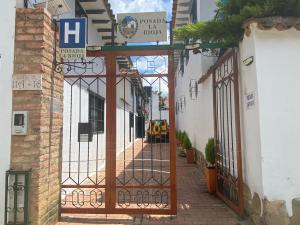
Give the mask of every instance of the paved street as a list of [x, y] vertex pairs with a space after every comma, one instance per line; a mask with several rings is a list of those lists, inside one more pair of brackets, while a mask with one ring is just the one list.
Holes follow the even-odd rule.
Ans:
[[177, 172], [178, 194], [178, 215], [174, 216], [140, 215], [137, 216], [133, 215], [62, 215], [62, 221], [56, 225], [74, 225], [103, 224], [121, 224], [144, 225], [176, 225], [174, 224], [183, 225], [245, 225], [249, 223], [240, 221], [236, 215], [221, 201], [215, 197], [207, 193], [205, 178], [199, 169], [196, 164], [187, 164], [185, 158], [177, 157]]

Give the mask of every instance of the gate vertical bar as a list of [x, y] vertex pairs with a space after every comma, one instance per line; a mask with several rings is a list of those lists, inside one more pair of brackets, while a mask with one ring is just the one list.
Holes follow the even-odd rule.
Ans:
[[[243, 184], [242, 156], [241, 147], [240, 118], [239, 89], [239, 77], [237, 51], [233, 49], [231, 49], [221, 57], [214, 67], [213, 74], [213, 97], [214, 131], [216, 150], [216, 156], [217, 182], [217, 186], [216, 195], [220, 198], [242, 217], [244, 213]], [[229, 82], [233, 84], [233, 94], [230, 89], [229, 98], [234, 98], [234, 106], [232, 107], [231, 99], [228, 103], [228, 94], [227, 90], [224, 97], [224, 86], [226, 91], [226, 89]], [[226, 138], [230, 135], [234, 135], [235, 143], [231, 143], [232, 149], [230, 149], [228, 138], [226, 144]], [[226, 113], [228, 113], [228, 108], [230, 108], [230, 118], [234, 117], [233, 121], [224, 118]], [[233, 168], [230, 167], [231, 157], [233, 162], [232, 161]], [[236, 173], [234, 166], [236, 162], [237, 169]], [[224, 126], [231, 126], [225, 129]], [[229, 123], [234, 123], [234, 130], [232, 124]], [[226, 166], [228, 162], [230, 166]], [[232, 151], [232, 157], [230, 154]]]
[[175, 128], [176, 130], [175, 123], [175, 111], [174, 107], [175, 103], [175, 81], [174, 60], [174, 52], [170, 51], [168, 55], [168, 77], [169, 81], [168, 86], [169, 84], [169, 119], [170, 123], [169, 132], [170, 154], [170, 158], [171, 186], [171, 211], [173, 215], [177, 215], [177, 201], [176, 180], [176, 143]]
[[[215, 156], [215, 162], [218, 162], [217, 158], [218, 156], [219, 149], [218, 138], [218, 124], [217, 120], [218, 116], [217, 101], [216, 84], [216, 71], [215, 69], [213, 70], [212, 79], [213, 97], [213, 114], [214, 130], [214, 134], [215, 150], [214, 148]], [[217, 182], [218, 176], [215, 176], [215, 181], [217, 185]]]
[[239, 198], [239, 212], [240, 216], [244, 216], [244, 206], [243, 185], [243, 175], [242, 162], [241, 141], [240, 119], [240, 106], [239, 101], [240, 103], [239, 94], [239, 80], [238, 65], [237, 50], [234, 50], [234, 57], [233, 55], [234, 63], [234, 89], [235, 109], [235, 113], [236, 133], [236, 138], [237, 156], [238, 178]]
[[116, 84], [116, 56], [106, 56], [106, 71], [107, 75], [106, 79], [107, 83], [106, 92], [106, 169], [105, 174], [106, 172], [106, 178], [105, 203], [108, 210], [115, 208], [115, 175], [116, 165], [115, 161], [116, 153]]

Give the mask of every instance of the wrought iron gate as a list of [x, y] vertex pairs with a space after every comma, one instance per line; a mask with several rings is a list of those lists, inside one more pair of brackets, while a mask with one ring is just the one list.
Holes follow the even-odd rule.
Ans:
[[[62, 151], [61, 213], [78, 213], [97, 214], [104, 213], [147, 214], [176, 214], [177, 210], [176, 199], [176, 161], [175, 138], [174, 87], [173, 52], [169, 50], [141, 50], [132, 52], [128, 51], [109, 52], [99, 51], [89, 52], [86, 60], [78, 62], [71, 62], [65, 67], [64, 112], [64, 141]], [[161, 122], [166, 120], [168, 124], [164, 129], [160, 124], [156, 136], [151, 137], [153, 128], [151, 124]]]
[[217, 195], [239, 214], [243, 216], [243, 183], [242, 166], [241, 145], [240, 128], [239, 93], [238, 68], [237, 59], [237, 52], [234, 50], [230, 50], [218, 61], [215, 67], [213, 76], [214, 98], [214, 119], [216, 147], [216, 159], [217, 181]]

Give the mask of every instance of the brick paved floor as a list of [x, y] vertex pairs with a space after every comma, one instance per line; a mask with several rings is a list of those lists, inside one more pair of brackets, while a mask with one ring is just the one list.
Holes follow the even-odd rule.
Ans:
[[251, 225], [248, 222], [239, 220], [236, 214], [231, 211], [224, 203], [215, 197], [207, 193], [205, 178], [196, 164], [187, 164], [185, 158], [177, 157], [177, 178], [178, 188], [177, 186], [178, 200], [177, 204], [178, 210], [178, 216], [137, 215], [62, 215], [62, 220], [56, 225], [77, 225], [102, 224], [109, 225], [107, 224], [157, 225]]

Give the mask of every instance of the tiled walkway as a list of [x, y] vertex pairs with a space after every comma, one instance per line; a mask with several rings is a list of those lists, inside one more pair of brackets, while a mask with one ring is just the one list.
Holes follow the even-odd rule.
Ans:
[[217, 198], [207, 193], [205, 178], [199, 169], [196, 164], [187, 164], [185, 158], [178, 157], [177, 160], [178, 204], [178, 216], [169, 216], [143, 215], [136, 216], [134, 215], [62, 215], [62, 221], [56, 225], [78, 225], [103, 224], [107, 225], [110, 224], [155, 225], [214, 225], [248, 225], [248, 223], [239, 220], [235, 213], [234, 213]]

